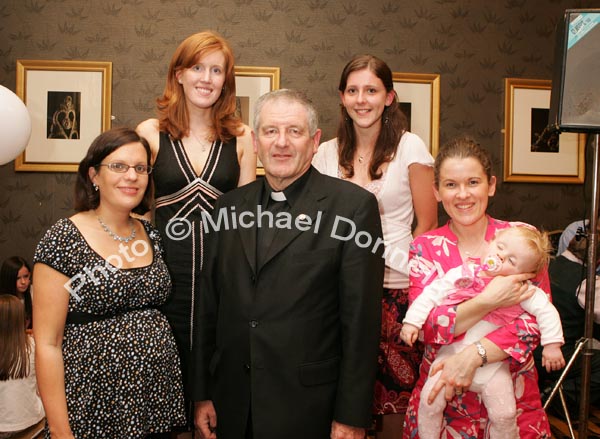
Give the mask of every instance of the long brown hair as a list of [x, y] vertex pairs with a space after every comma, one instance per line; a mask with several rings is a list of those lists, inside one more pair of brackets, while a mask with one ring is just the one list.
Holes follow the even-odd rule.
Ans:
[[[354, 72], [369, 68], [383, 83], [387, 93], [394, 91], [394, 98], [391, 104], [384, 109], [382, 116], [382, 123], [380, 132], [376, 141], [375, 148], [369, 171], [370, 179], [375, 180], [381, 178], [382, 174], [379, 170], [382, 164], [389, 162], [393, 159], [402, 136], [408, 125], [406, 117], [400, 109], [398, 99], [393, 87], [392, 72], [386, 63], [373, 55], [360, 55], [353, 58], [343, 69], [338, 89], [341, 93], [345, 92], [349, 75]], [[356, 149], [356, 137], [352, 120], [342, 103], [341, 108], [341, 116], [337, 131], [337, 139], [339, 147], [339, 162], [346, 177], [352, 177], [354, 173], [353, 161]]]
[[218, 138], [223, 141], [242, 134], [243, 128], [240, 118], [235, 115], [236, 107], [236, 96], [233, 52], [226, 40], [212, 31], [205, 31], [188, 36], [178, 47], [172, 57], [169, 67], [167, 79], [163, 95], [157, 99], [157, 107], [159, 119], [159, 130], [168, 132], [172, 137], [179, 139], [189, 134], [189, 117], [183, 87], [177, 80], [177, 75], [179, 71], [193, 66], [206, 54], [217, 51], [223, 53], [225, 60], [225, 80], [223, 89], [219, 98], [213, 106], [212, 121], [214, 131], [212, 140]]
[[28, 337], [25, 331], [25, 326], [24, 307], [20, 300], [14, 296], [3, 293], [0, 297], [0, 381], [24, 378], [29, 375], [29, 355], [31, 351]]

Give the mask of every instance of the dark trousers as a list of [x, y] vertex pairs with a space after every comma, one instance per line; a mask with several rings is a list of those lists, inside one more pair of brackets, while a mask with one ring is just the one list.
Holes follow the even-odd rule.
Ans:
[[245, 435], [245, 439], [253, 439], [253, 430], [252, 421], [251, 408], [250, 408], [248, 416], [248, 418]]

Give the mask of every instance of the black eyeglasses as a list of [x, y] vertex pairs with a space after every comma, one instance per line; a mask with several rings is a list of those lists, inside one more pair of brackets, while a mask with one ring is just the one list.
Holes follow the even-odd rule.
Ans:
[[106, 166], [110, 170], [117, 173], [126, 173], [132, 167], [136, 173], [142, 175], [147, 175], [151, 173], [153, 169], [151, 165], [144, 165], [140, 164], [136, 165], [129, 165], [124, 163], [116, 162], [105, 164], [100, 164], [97, 166]]

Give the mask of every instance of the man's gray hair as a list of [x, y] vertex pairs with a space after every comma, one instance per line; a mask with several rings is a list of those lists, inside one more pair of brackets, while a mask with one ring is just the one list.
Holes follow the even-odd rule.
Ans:
[[253, 129], [256, 134], [259, 134], [260, 120], [260, 115], [264, 105], [268, 102], [280, 100], [284, 100], [301, 104], [306, 110], [307, 114], [309, 133], [311, 137], [314, 136], [318, 128], [318, 113], [311, 100], [301, 91], [290, 89], [278, 89], [260, 96], [255, 105]]

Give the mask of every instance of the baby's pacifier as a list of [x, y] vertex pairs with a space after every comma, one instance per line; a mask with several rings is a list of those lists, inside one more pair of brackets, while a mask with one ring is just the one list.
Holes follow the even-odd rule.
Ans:
[[498, 271], [501, 267], [502, 266], [502, 262], [498, 256], [496, 255], [488, 255], [483, 261], [482, 267], [484, 271], [493, 272]]

